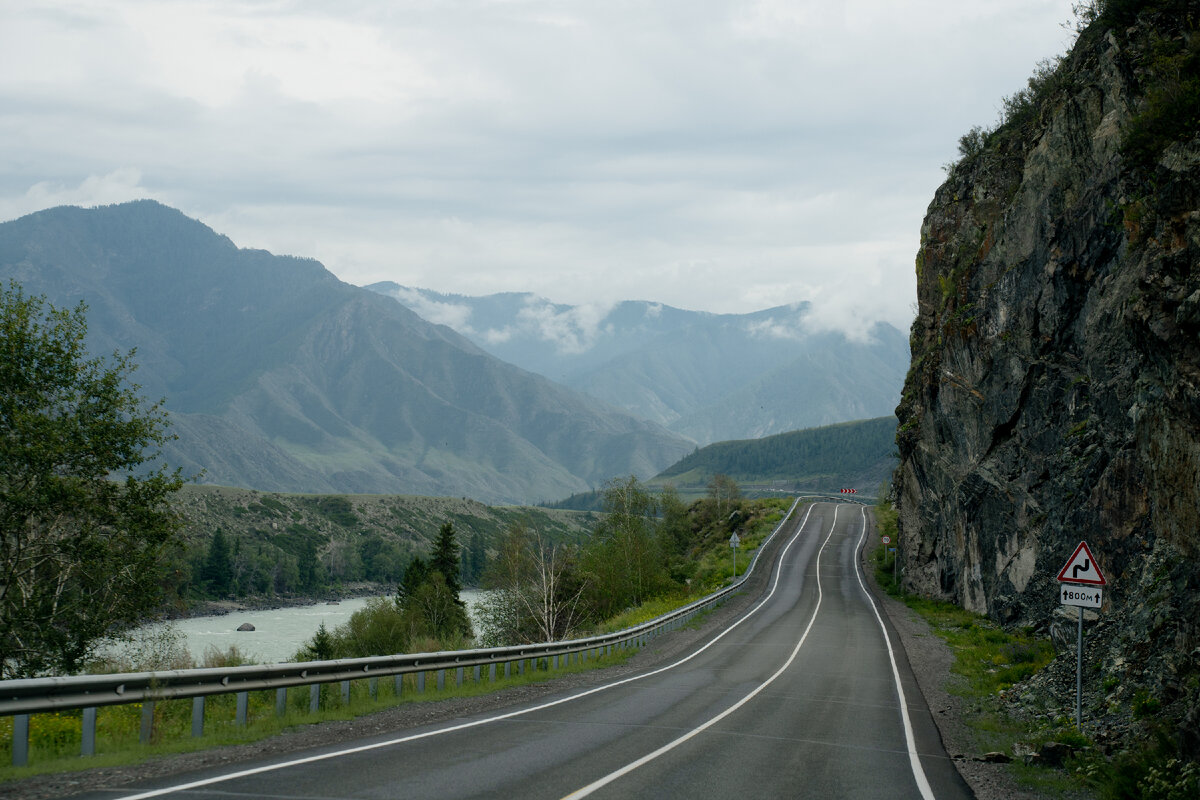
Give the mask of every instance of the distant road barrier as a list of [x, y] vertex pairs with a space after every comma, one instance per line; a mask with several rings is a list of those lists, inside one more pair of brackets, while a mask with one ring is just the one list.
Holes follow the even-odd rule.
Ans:
[[81, 756], [95, 755], [97, 707], [141, 703], [141, 740], [148, 744], [152, 730], [154, 702], [192, 697], [192, 736], [203, 736], [205, 697], [236, 693], [236, 722], [247, 723], [248, 692], [275, 689], [277, 715], [285, 714], [288, 688], [310, 686], [309, 712], [317, 711], [321, 685], [341, 682], [343, 700], [349, 701], [351, 681], [368, 679], [373, 696], [378, 678], [393, 676], [397, 696], [401, 695], [403, 675], [416, 674], [418, 692], [423, 691], [427, 674], [435, 673], [438, 689], [444, 686], [446, 670], [454, 669], [458, 686], [462, 684], [465, 669], [472, 668], [475, 681], [481, 681], [483, 667], [488, 668], [488, 681], [496, 681], [500, 670], [507, 678], [514, 667], [522, 674], [528, 662], [535, 671], [541, 661], [548, 670], [612, 653], [614, 649], [642, 646], [661, 633], [677, 629], [697, 615], [725, 601], [753, 573], [758, 557], [792, 516], [802, 499], [834, 499], [821, 496], [798, 496], [776, 528], [757, 549], [748, 569], [734, 583], [686, 606], [622, 631], [565, 641], [492, 648], [293, 663], [9, 680], [0, 682], [0, 716], [13, 716], [12, 765], [21, 766], [28, 764], [30, 715], [83, 708]]

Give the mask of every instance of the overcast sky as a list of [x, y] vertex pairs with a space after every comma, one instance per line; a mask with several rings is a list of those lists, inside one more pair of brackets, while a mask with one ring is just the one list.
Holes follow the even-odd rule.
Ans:
[[245, 246], [317, 258], [343, 280], [360, 285], [382, 280], [467, 295], [526, 290], [566, 304], [644, 299], [695, 310], [742, 312], [808, 300], [819, 308], [819, 321], [860, 330], [876, 318], [907, 328], [915, 298], [913, 263], [925, 209], [966, 129], [995, 122], [1002, 97], [1022, 88], [1038, 62], [1068, 49], [1070, 0], [179, 0], [1, 0], [0, 10], [0, 221], [61, 204], [93, 205], [149, 197], [178, 208]]

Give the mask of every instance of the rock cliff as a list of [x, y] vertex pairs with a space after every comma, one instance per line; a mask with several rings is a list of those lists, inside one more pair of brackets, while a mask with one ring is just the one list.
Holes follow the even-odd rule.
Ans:
[[1089, 701], [1094, 713], [1126, 714], [1132, 697], [1153, 697], [1186, 746], [1200, 729], [1200, 347], [1200, 7], [1193, 1], [1113, 2], [1093, 7], [1093, 18], [1062, 62], [1042, 65], [1027, 89], [1005, 102], [1005, 122], [992, 132], [976, 130], [962, 138], [962, 156], [928, 207], [917, 262], [919, 314], [911, 330], [912, 362], [898, 414], [900, 463], [893, 485], [900, 516], [903, 580], [908, 590], [946, 599], [1004, 622], [1050, 628], [1059, 612], [1056, 576], [1080, 540], [1087, 540], [1109, 582], [1104, 607], [1089, 630]]

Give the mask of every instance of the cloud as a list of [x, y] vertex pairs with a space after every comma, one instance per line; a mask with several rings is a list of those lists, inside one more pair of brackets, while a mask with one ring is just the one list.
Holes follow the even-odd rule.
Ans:
[[472, 311], [468, 305], [436, 301], [419, 291], [406, 287], [399, 287], [389, 293], [417, 313], [421, 317], [432, 323], [447, 326], [460, 333], [469, 336], [475, 334], [470, 322]]
[[512, 339], [515, 333], [514, 329], [510, 325], [505, 327], [496, 329], [496, 328], [485, 330], [482, 335], [485, 340], [493, 345], [506, 343]]
[[532, 298], [517, 314], [518, 327], [544, 341], [553, 343], [559, 352], [565, 354], [578, 354], [586, 351], [592, 347], [597, 337], [607, 329], [602, 323], [611, 311], [611, 306], [590, 303], [566, 308], [559, 307], [539, 298]]
[[[923, 213], [964, 130], [994, 120], [1002, 97], [1021, 87], [1039, 59], [1062, 51], [1071, 1], [892, 0], [610, 0], [590, 3], [555, 0], [422, 0], [392, 4], [357, 0], [89, 0], [8, 0], [0, 32], [0, 213], [5, 219], [61, 202], [90, 205], [150, 196], [181, 209], [245, 246], [316, 257], [342, 279], [359, 285], [384, 280], [463, 295], [525, 290], [564, 303], [602, 309], [629, 298], [693, 309], [742, 313], [802, 300], [815, 301], [809, 324], [857, 330], [876, 317], [906, 327], [915, 285], [912, 268]], [[595, 318], [563, 319], [549, 307], [530, 308], [528, 325], [564, 347], [588, 347], [598, 332]], [[459, 308], [434, 309], [451, 327], [471, 324]]]
[[43, 209], [66, 205], [89, 207], [119, 203], [143, 198], [160, 199], [162, 195], [142, 185], [142, 171], [127, 166], [102, 175], [90, 175], [74, 186], [50, 181], [41, 181], [31, 186], [21, 195], [14, 197], [0, 197], [0, 219], [10, 219]]
[[803, 304], [790, 304], [784, 312], [774, 314], [768, 318], [748, 321], [745, 327], [746, 331], [753, 337], [772, 339], [804, 341], [811, 329], [805, 322], [807, 305]]

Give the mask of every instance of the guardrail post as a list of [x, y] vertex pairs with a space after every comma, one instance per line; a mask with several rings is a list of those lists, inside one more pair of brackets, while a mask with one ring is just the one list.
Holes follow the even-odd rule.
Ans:
[[495, 662], [492, 662], [489, 666], [489, 676], [488, 678], [489, 682], [495, 682], [497, 675], [497, 666]]
[[456, 670], [456, 687], [460, 687], [463, 685], [464, 673], [464, 668], [460, 666]]
[[309, 713], [316, 713], [319, 709], [321, 685], [317, 683], [310, 684]]
[[[481, 682], [481, 665], [475, 665], [473, 672], [473, 678], [475, 683], [477, 684]], [[494, 663], [491, 668], [494, 670]]]
[[506, 661], [504, 664], [504, 676], [506, 679], [510, 677], [511, 673], [511, 662]]
[[276, 716], [282, 717], [286, 714], [287, 704], [287, 687], [281, 687], [276, 690], [276, 699], [275, 708]]
[[445, 689], [445, 674], [446, 670], [444, 668], [437, 671], [437, 689], [439, 692]]
[[377, 699], [378, 689], [378, 677], [370, 677], [368, 683], [369, 691], [369, 695], [372, 700]]
[[154, 711], [155, 702], [151, 700], [142, 702], [139, 736], [139, 742], [144, 745], [149, 744], [151, 740], [153, 731]]
[[341, 696], [343, 705], [348, 705], [350, 701], [350, 680], [343, 680], [341, 683]]
[[12, 763], [16, 767], [26, 766], [28, 762], [29, 748], [29, 733], [30, 715], [26, 714], [13, 715]]
[[523, 675], [525, 671], [525, 659], [522, 659], [517, 662], [518, 668], [518, 674]]
[[426, 674], [423, 670], [417, 674], [417, 690], [420, 694], [425, 692]]
[[403, 673], [399, 673], [394, 676], [394, 694], [396, 698], [402, 697], [403, 691]]
[[236, 693], [236, 723], [240, 726], [244, 726], [247, 724], [248, 710], [248, 691], [242, 691]]
[[203, 736], [205, 705], [206, 698], [202, 696], [192, 698], [192, 711], [191, 732], [192, 738], [199, 738]]
[[95, 755], [95, 743], [96, 731], [97, 707], [88, 707], [83, 709], [82, 718], [82, 729], [81, 756], [91, 756]]

